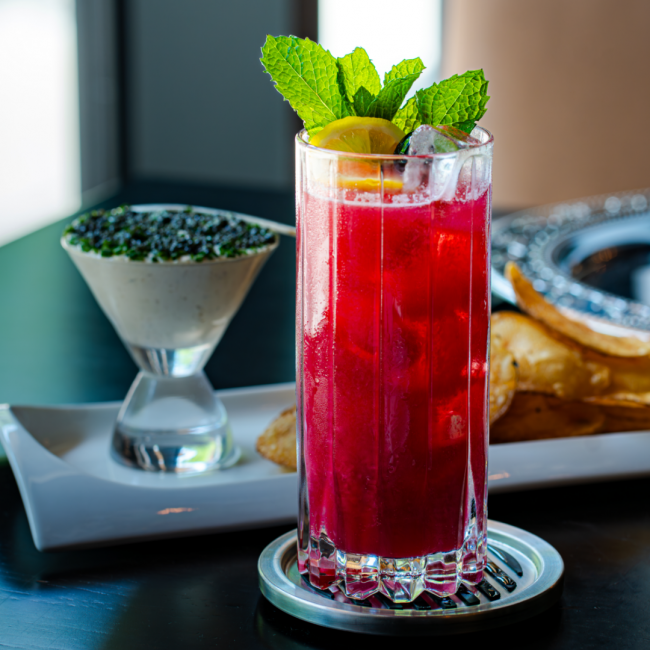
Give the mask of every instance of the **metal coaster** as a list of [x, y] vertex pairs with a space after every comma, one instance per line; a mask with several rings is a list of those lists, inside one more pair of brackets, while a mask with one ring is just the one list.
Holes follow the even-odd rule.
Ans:
[[258, 564], [260, 588], [264, 596], [281, 610], [298, 618], [321, 626], [349, 631], [372, 634], [425, 635], [461, 633], [491, 628], [519, 621], [541, 612], [555, 603], [561, 597], [564, 566], [559, 553], [550, 545], [538, 537], [518, 528], [497, 522], [488, 521], [488, 551], [489, 561], [484, 580], [476, 589], [461, 587], [455, 596], [440, 599], [424, 593], [411, 604], [395, 605], [379, 594], [362, 601], [351, 601], [340, 591], [320, 591], [312, 587], [298, 572], [296, 560], [297, 538], [295, 531], [287, 533], [274, 541], [262, 552]]

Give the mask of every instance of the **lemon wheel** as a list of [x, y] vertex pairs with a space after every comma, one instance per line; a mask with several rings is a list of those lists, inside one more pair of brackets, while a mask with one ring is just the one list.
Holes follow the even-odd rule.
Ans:
[[371, 154], [392, 154], [396, 146], [405, 135], [401, 129], [388, 120], [377, 118], [351, 116], [334, 121], [310, 138], [310, 144], [322, 148], [352, 153]]

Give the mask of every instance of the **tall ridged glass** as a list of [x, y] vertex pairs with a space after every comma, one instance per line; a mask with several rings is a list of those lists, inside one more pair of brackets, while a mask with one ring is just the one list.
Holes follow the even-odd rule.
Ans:
[[297, 376], [300, 497], [298, 567], [318, 589], [338, 586], [349, 598], [364, 599], [378, 592], [396, 602], [411, 602], [425, 590], [440, 597], [454, 594], [461, 583], [477, 585], [486, 562], [488, 387], [490, 291], [491, 134], [477, 127], [465, 142], [452, 143], [450, 152], [416, 157], [346, 153], [312, 147], [304, 131], [296, 139], [296, 178], [298, 253], [297, 320], [298, 371]]

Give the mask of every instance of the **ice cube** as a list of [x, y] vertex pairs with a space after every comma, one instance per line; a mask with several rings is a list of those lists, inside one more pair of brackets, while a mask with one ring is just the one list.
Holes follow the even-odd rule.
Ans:
[[422, 125], [415, 130], [411, 135], [409, 142], [408, 151], [408, 155], [424, 155], [436, 153], [445, 153], [452, 152], [480, 144], [480, 142], [468, 134], [458, 129], [451, 126], [441, 126], [435, 127], [428, 125]]
[[[451, 126], [439, 126], [421, 125], [408, 138], [408, 149], [403, 143], [403, 149], [410, 156], [424, 156], [435, 154], [454, 153], [481, 144], [478, 140], [466, 133]], [[411, 191], [426, 182], [426, 177], [431, 177], [433, 193], [437, 196], [443, 192], [455, 170], [459, 170], [462, 162], [454, 157], [445, 157], [433, 159], [412, 159], [407, 162], [404, 174], [404, 186], [406, 190]]]
[[481, 142], [467, 133], [450, 125], [436, 127], [438, 131], [442, 133], [447, 137], [451, 139], [455, 142], [459, 149], [475, 146], [479, 146]]
[[[468, 156], [472, 155], [470, 148], [480, 145], [480, 141], [465, 132], [450, 126], [431, 126], [424, 123], [399, 143], [397, 153], [424, 157], [408, 159], [404, 168], [404, 190], [410, 192], [420, 187], [431, 193], [435, 201], [447, 192], [454, 191], [459, 174]], [[432, 154], [445, 154], [448, 153], [459, 153], [455, 156], [437, 156], [429, 158]]]
[[453, 139], [448, 138], [437, 129], [429, 125], [422, 125], [415, 130], [411, 135], [408, 150], [408, 155], [426, 155], [443, 152], [454, 151], [458, 149]]

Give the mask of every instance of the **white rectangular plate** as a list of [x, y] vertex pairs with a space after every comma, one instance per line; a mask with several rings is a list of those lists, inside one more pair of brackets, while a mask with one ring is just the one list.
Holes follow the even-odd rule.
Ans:
[[[297, 520], [297, 476], [260, 457], [255, 450], [255, 439], [282, 410], [295, 402], [294, 383], [218, 391], [230, 417], [235, 441], [242, 449], [242, 459], [236, 467], [199, 476], [171, 475], [145, 472], [120, 465], [109, 454], [113, 426], [120, 403], [54, 407], [0, 406], [0, 436], [18, 483], [36, 547], [43, 551], [93, 545], [105, 545], [147, 539], [263, 527]], [[506, 444], [489, 447], [489, 491], [495, 493], [584, 482], [650, 476], [650, 432], [637, 432]]]

